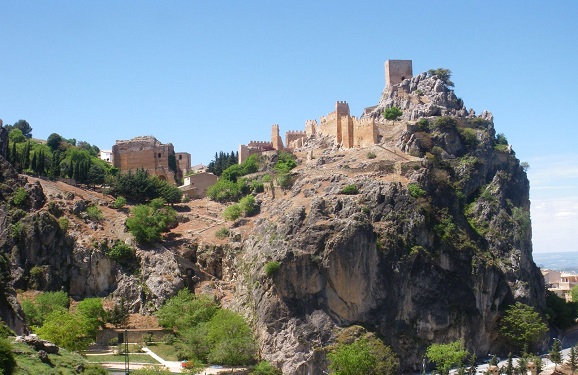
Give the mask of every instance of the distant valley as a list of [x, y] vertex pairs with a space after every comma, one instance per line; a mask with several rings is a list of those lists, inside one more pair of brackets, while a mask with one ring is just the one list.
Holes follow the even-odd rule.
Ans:
[[570, 252], [555, 252], [533, 253], [533, 257], [534, 261], [538, 267], [556, 270], [574, 272], [578, 273], [578, 251], [574, 251]]

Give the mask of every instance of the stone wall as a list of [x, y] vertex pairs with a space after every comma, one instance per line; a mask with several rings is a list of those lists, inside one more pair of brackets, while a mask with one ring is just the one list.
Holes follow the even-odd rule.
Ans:
[[117, 140], [115, 145], [112, 148], [112, 164], [122, 172], [134, 171], [138, 169], [143, 169], [152, 175], [156, 175], [170, 183], [175, 183], [175, 173], [169, 169], [169, 156], [174, 155], [174, 148], [171, 143], [163, 144], [154, 137], [150, 136], [142, 136], [127, 140]]
[[401, 83], [404, 79], [408, 79], [412, 78], [413, 74], [412, 67], [412, 60], [387, 60], [385, 63], [385, 70], [386, 88]]
[[320, 119], [320, 125], [310, 120], [306, 124], [306, 133], [314, 131], [323, 135], [335, 136], [336, 143], [341, 144], [343, 148], [366, 147], [377, 143], [378, 130], [374, 119], [358, 118], [350, 115], [349, 111], [349, 107], [347, 103], [337, 101], [335, 111]]
[[302, 131], [287, 131], [285, 135], [285, 140], [286, 138], [285, 145], [289, 148], [297, 148], [302, 146], [304, 141], [307, 137], [306, 132]]
[[[171, 330], [159, 328], [153, 329], [126, 329], [127, 342], [132, 343], [144, 343], [143, 339], [145, 335], [152, 335], [152, 341], [156, 342], [160, 342], [164, 341], [166, 335], [170, 335], [174, 334]], [[108, 328], [97, 332], [96, 344], [105, 346], [109, 344], [112, 339], [117, 339], [119, 344], [124, 342], [125, 329], [112, 329]]]
[[217, 182], [218, 178], [216, 175], [207, 172], [203, 172], [184, 177], [184, 186], [180, 187], [186, 195], [192, 198], [204, 198], [206, 195], [207, 188]]
[[175, 154], [177, 165], [177, 167], [181, 172], [183, 176], [189, 173], [191, 169], [191, 156], [189, 153], [183, 152], [178, 152]]
[[283, 150], [284, 146], [279, 132], [279, 126], [278, 124], [274, 124], [273, 126], [272, 124], [271, 142], [273, 149], [278, 150]]

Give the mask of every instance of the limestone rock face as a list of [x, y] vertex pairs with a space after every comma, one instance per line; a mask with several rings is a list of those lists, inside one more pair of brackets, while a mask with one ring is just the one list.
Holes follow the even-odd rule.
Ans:
[[[529, 215], [529, 184], [524, 170], [511, 152], [494, 147], [495, 134], [492, 123], [478, 119], [474, 125], [452, 125], [445, 129], [409, 131], [401, 136], [413, 144], [406, 149], [424, 157], [420, 165], [407, 160], [408, 167], [400, 166], [397, 175], [384, 171], [378, 161], [375, 167], [343, 154], [328, 155], [322, 169], [318, 164], [306, 163], [294, 173], [295, 182], [283, 199], [262, 200], [260, 217], [234, 260], [235, 275], [223, 275], [236, 281], [236, 307], [254, 321], [264, 357], [282, 368], [285, 374], [320, 373], [326, 363], [323, 348], [330, 344], [341, 327], [357, 324], [372, 328], [399, 354], [402, 367], [407, 370], [419, 369], [424, 351], [429, 344], [461, 339], [469, 350], [482, 354], [506, 350], [498, 336], [498, 321], [505, 308], [516, 300], [535, 306], [540, 311], [544, 310], [543, 282], [539, 270], [532, 261], [531, 234]], [[402, 84], [419, 86], [423, 79], [431, 82], [432, 92], [445, 93], [437, 79], [422, 77]], [[270, 261], [281, 262], [277, 273], [267, 276], [263, 268]], [[346, 185], [356, 185], [358, 194], [347, 195], [341, 193]]]
[[434, 116], [442, 116], [471, 117], [475, 115], [472, 110], [467, 111], [462, 100], [458, 98], [452, 90], [437, 76], [429, 76], [425, 72], [408, 79], [406, 79], [399, 84], [384, 89], [382, 96], [377, 106], [369, 113], [365, 115], [375, 118], [381, 119], [385, 108], [398, 107], [403, 111], [402, 119], [409, 120], [416, 120], [420, 118]]

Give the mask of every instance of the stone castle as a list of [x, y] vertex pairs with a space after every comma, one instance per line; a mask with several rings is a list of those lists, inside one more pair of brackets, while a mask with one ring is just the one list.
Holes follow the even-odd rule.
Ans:
[[[272, 125], [271, 141], [252, 141], [245, 145], [240, 145], [238, 155], [239, 164], [246, 160], [250, 155], [263, 153], [267, 151], [299, 148], [303, 145], [306, 139], [317, 134], [324, 136], [331, 136], [335, 138], [335, 143], [345, 148], [367, 147], [379, 142], [379, 133], [377, 124], [382, 119], [365, 115], [376, 107], [365, 108], [363, 115], [359, 118], [351, 116], [348, 103], [344, 101], [336, 101], [335, 110], [326, 116], [322, 116], [319, 123], [315, 120], [307, 120], [305, 124], [305, 131], [289, 131], [285, 133], [285, 143], [283, 144], [279, 131], [279, 124]], [[386, 89], [399, 84], [405, 80], [413, 77], [412, 60], [386, 60], [385, 68]]]
[[[138, 169], [145, 169], [150, 175], [155, 175], [169, 183], [176, 184], [176, 180], [181, 178], [190, 171], [191, 157], [189, 153], [181, 152], [175, 153], [172, 143], [163, 144], [152, 136], [140, 136], [129, 140], [117, 140], [115, 145], [112, 148], [112, 165], [117, 168], [122, 172], [134, 171]], [[171, 158], [174, 162], [174, 167], [171, 167]]]

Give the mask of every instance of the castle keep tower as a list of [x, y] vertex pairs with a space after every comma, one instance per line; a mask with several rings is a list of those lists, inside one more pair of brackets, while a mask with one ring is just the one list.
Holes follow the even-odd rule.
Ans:
[[387, 60], [385, 63], [385, 67], [386, 89], [394, 85], [401, 83], [404, 79], [408, 79], [413, 76], [412, 65], [412, 60]]

